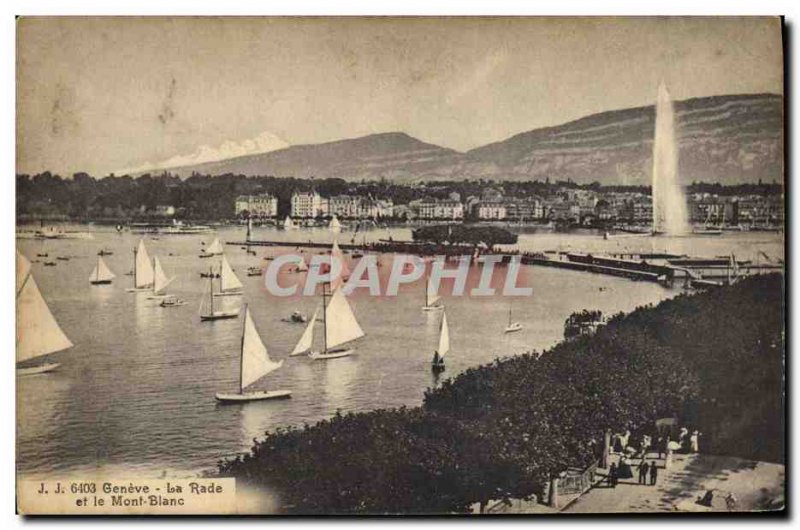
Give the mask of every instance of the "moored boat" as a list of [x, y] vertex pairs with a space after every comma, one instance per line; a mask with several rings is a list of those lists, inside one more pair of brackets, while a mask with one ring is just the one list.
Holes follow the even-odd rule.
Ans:
[[512, 311], [511, 304], [509, 304], [508, 324], [503, 332], [508, 333], [516, 332], [522, 330], [522, 325], [518, 322], [512, 321]]
[[174, 295], [166, 295], [160, 303], [159, 305], [166, 308], [171, 307], [177, 307], [185, 305], [186, 303], [184, 300]]
[[223, 249], [221, 244], [218, 238], [215, 238], [210, 246], [201, 250], [200, 258], [208, 258], [219, 255], [223, 255]]
[[153, 261], [154, 276], [153, 289], [153, 293], [147, 299], [162, 299], [167, 296], [165, 292], [166, 288], [174, 279], [174, 277], [167, 277], [162, 267], [159, 258], [154, 256]]
[[275, 361], [270, 358], [266, 347], [263, 342], [253, 321], [249, 308], [245, 304], [244, 319], [241, 346], [239, 388], [239, 393], [216, 393], [215, 398], [222, 402], [241, 402], [281, 398], [287, 398], [291, 396], [291, 390], [255, 391], [246, 392], [245, 389], [258, 381], [268, 374], [282, 367], [283, 361]]
[[[326, 290], [327, 284], [324, 284], [322, 293], [323, 321], [323, 348], [318, 351], [310, 351], [309, 356], [312, 360], [325, 360], [345, 357], [354, 354], [354, 348], [339, 347], [364, 336], [364, 332], [360, 326], [341, 288], [335, 288], [331, 296], [330, 301], [326, 307]], [[313, 326], [314, 318], [308, 325]]]
[[[201, 321], [210, 321], [237, 318], [241, 309], [238, 306], [234, 309], [224, 307], [224, 304], [218, 303], [217, 307], [215, 307], [215, 294], [213, 290], [214, 277], [209, 277], [209, 282], [208, 297], [203, 299], [201, 302], [200, 311], [200, 317]], [[218, 306], [222, 304], [222, 309]]]
[[421, 309], [425, 312], [438, 311], [443, 309], [443, 305], [436, 303], [439, 301], [440, 297], [436, 291], [432, 286], [429, 276], [425, 283], [425, 302]]
[[225, 255], [223, 253], [220, 265], [220, 272], [219, 276], [220, 282], [220, 287], [219, 291], [214, 293], [214, 296], [237, 296], [242, 295], [242, 291], [243, 285], [234, 272], [229, 263]]
[[134, 269], [133, 273], [134, 279], [134, 286], [125, 290], [128, 292], [149, 292], [153, 287], [155, 279], [155, 272], [148, 253], [143, 239], [140, 239], [138, 247], [134, 249]]
[[111, 284], [113, 279], [115, 276], [111, 270], [107, 266], [102, 258], [103, 257], [98, 257], [97, 263], [90, 276], [90, 284], [95, 285]]
[[449, 333], [449, 328], [447, 320], [446, 312], [443, 311], [442, 316], [442, 320], [440, 326], [440, 334], [438, 348], [435, 352], [431, 364], [431, 369], [435, 374], [445, 370], [445, 365], [444, 356], [448, 353], [450, 348]]
[[32, 274], [30, 262], [21, 254], [17, 251], [16, 276], [16, 308], [17, 312], [16, 327], [16, 351], [17, 375], [31, 375], [49, 372], [59, 367], [60, 363], [50, 362], [44, 362], [37, 365], [27, 364], [19, 365], [25, 363], [71, 348], [73, 344], [60, 327], [39, 290]]

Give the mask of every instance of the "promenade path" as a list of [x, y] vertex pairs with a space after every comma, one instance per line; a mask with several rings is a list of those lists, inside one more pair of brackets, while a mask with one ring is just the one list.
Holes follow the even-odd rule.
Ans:
[[[634, 477], [620, 482], [616, 488], [610, 488], [604, 480], [563, 509], [561, 513], [620, 513], [690, 511], [696, 512], [711, 511], [729, 511], [723, 497], [732, 492], [736, 498], [735, 511], [774, 509], [784, 502], [785, 469], [783, 465], [745, 460], [731, 457], [697, 454], [687, 455], [675, 454], [669, 470], [664, 469], [664, 461], [652, 453], [647, 457], [648, 464], [655, 459], [660, 467], [656, 486], [638, 485], [638, 469], [634, 467]], [[695, 501], [709, 490], [713, 490], [715, 497], [711, 508], [699, 505]]]

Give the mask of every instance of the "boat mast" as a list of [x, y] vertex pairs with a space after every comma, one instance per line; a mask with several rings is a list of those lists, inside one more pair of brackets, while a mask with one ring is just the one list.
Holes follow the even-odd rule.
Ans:
[[425, 307], [429, 306], [428, 296], [429, 284], [429, 276], [426, 274], [424, 285], [425, 293]]
[[137, 273], [138, 275], [137, 266], [137, 255], [138, 251], [137, 247], [133, 247], [134, 261], [134, 288], [137, 288]]
[[240, 352], [240, 363], [239, 378], [240, 394], [243, 394], [243, 370], [244, 344], [245, 336], [247, 321], [247, 311], [248, 307], [247, 304], [244, 304], [244, 317], [243, 322], [241, 343]]
[[210, 300], [210, 314], [213, 318], [214, 313], [213, 286], [213, 277], [214, 275], [213, 270], [213, 266], [211, 266], [210, 269], [210, 286], [209, 290]]
[[511, 303], [509, 303], [509, 310], [508, 325], [511, 326], [512, 320], [512, 310]]
[[325, 301], [326, 293], [326, 287], [327, 283], [323, 283], [322, 295], [323, 317], [323, 334], [324, 348], [323, 352], [327, 354], [327, 310]]

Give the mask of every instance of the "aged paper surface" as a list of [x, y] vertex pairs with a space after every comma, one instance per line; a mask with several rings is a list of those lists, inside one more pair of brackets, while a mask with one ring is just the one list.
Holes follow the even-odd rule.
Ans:
[[783, 21], [770, 17], [184, 18], [21, 17], [17, 22], [16, 283], [16, 505], [20, 514], [513, 514], [679, 512], [779, 512], [785, 510], [784, 305], [785, 259]]

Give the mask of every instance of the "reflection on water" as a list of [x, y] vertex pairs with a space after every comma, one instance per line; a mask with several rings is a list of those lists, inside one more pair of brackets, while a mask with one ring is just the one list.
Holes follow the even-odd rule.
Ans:
[[[159, 477], [165, 471], [183, 475], [212, 467], [219, 458], [249, 449], [253, 438], [278, 427], [316, 422], [335, 413], [421, 404], [424, 390], [437, 384], [429, 363], [438, 341], [441, 312], [423, 312], [424, 284], [403, 285], [397, 298], [367, 296], [361, 289], [349, 297], [353, 310], [366, 335], [353, 344], [357, 352], [351, 357], [328, 361], [310, 361], [306, 356], [288, 357], [305, 326], [281, 321], [295, 310], [311, 315], [320, 302], [319, 296], [279, 298], [266, 294], [262, 277], [246, 277], [247, 267], [270, 265], [264, 257], [294, 250], [293, 241], [332, 241], [328, 230], [279, 231], [256, 227], [253, 238], [287, 241], [287, 247], [258, 247], [253, 257], [237, 246], [225, 245], [228, 259], [244, 285], [244, 297], [223, 297], [250, 304], [254, 319], [272, 358], [285, 360], [283, 367], [253, 385], [253, 389], [292, 390], [292, 399], [219, 406], [213, 394], [238, 389], [241, 319], [200, 323], [198, 309], [209, 283], [198, 275], [210, 265], [196, 256], [203, 240], [208, 244], [214, 237], [205, 235], [146, 238], [149, 253], [160, 258], [168, 275], [177, 277], [167, 290], [188, 302], [183, 307], [163, 308], [146, 293], [129, 294], [132, 250], [140, 237], [127, 233], [97, 232], [94, 240], [55, 240], [45, 243], [48, 254], [74, 256], [52, 268], [34, 262], [33, 273], [52, 311], [76, 347], [53, 356], [62, 368], [54, 374], [18, 379], [18, 468], [25, 474], [113, 470]], [[524, 330], [506, 335], [509, 301], [499, 296], [476, 298], [444, 296], [451, 335], [451, 348], [441, 380], [501, 356], [548, 348], [562, 338], [564, 321], [571, 312], [590, 307], [611, 314], [676, 295], [681, 288], [667, 289], [655, 284], [546, 268], [526, 268], [525, 282], [533, 288], [533, 296], [513, 301], [513, 320], [521, 322]], [[520, 237], [520, 247], [526, 250], [641, 251], [667, 251], [704, 256], [729, 255], [733, 250], [739, 259], [753, 259], [755, 248], [776, 259], [783, 257], [782, 239], [776, 234], [742, 233], [709, 238], [625, 238], [605, 240], [597, 235], [535, 234]], [[88, 279], [101, 247], [115, 252], [103, 259], [117, 276], [111, 286], [92, 287]], [[19, 240], [20, 250], [31, 259], [44, 247], [40, 241]], [[244, 228], [219, 231], [221, 241], [244, 240]], [[385, 228], [366, 233], [368, 242], [387, 237]], [[279, 280], [282, 286], [303, 276], [283, 271]], [[391, 230], [394, 239], [410, 239], [410, 230], [403, 228]], [[315, 348], [321, 345], [322, 325], [316, 325]], [[384, 255], [381, 270], [390, 270], [391, 255]], [[346, 242], [351, 234], [343, 233], [339, 240]], [[317, 250], [305, 252], [308, 260]]]
[[[321, 373], [321, 383], [324, 390], [325, 404], [328, 409], [334, 412], [341, 409], [346, 410], [352, 407], [352, 396], [357, 391], [356, 380], [361, 362], [355, 357], [359, 354], [357, 349], [356, 353], [352, 356], [330, 361], [312, 361], [319, 366]], [[369, 353], [362, 353], [359, 355], [366, 355]]]

